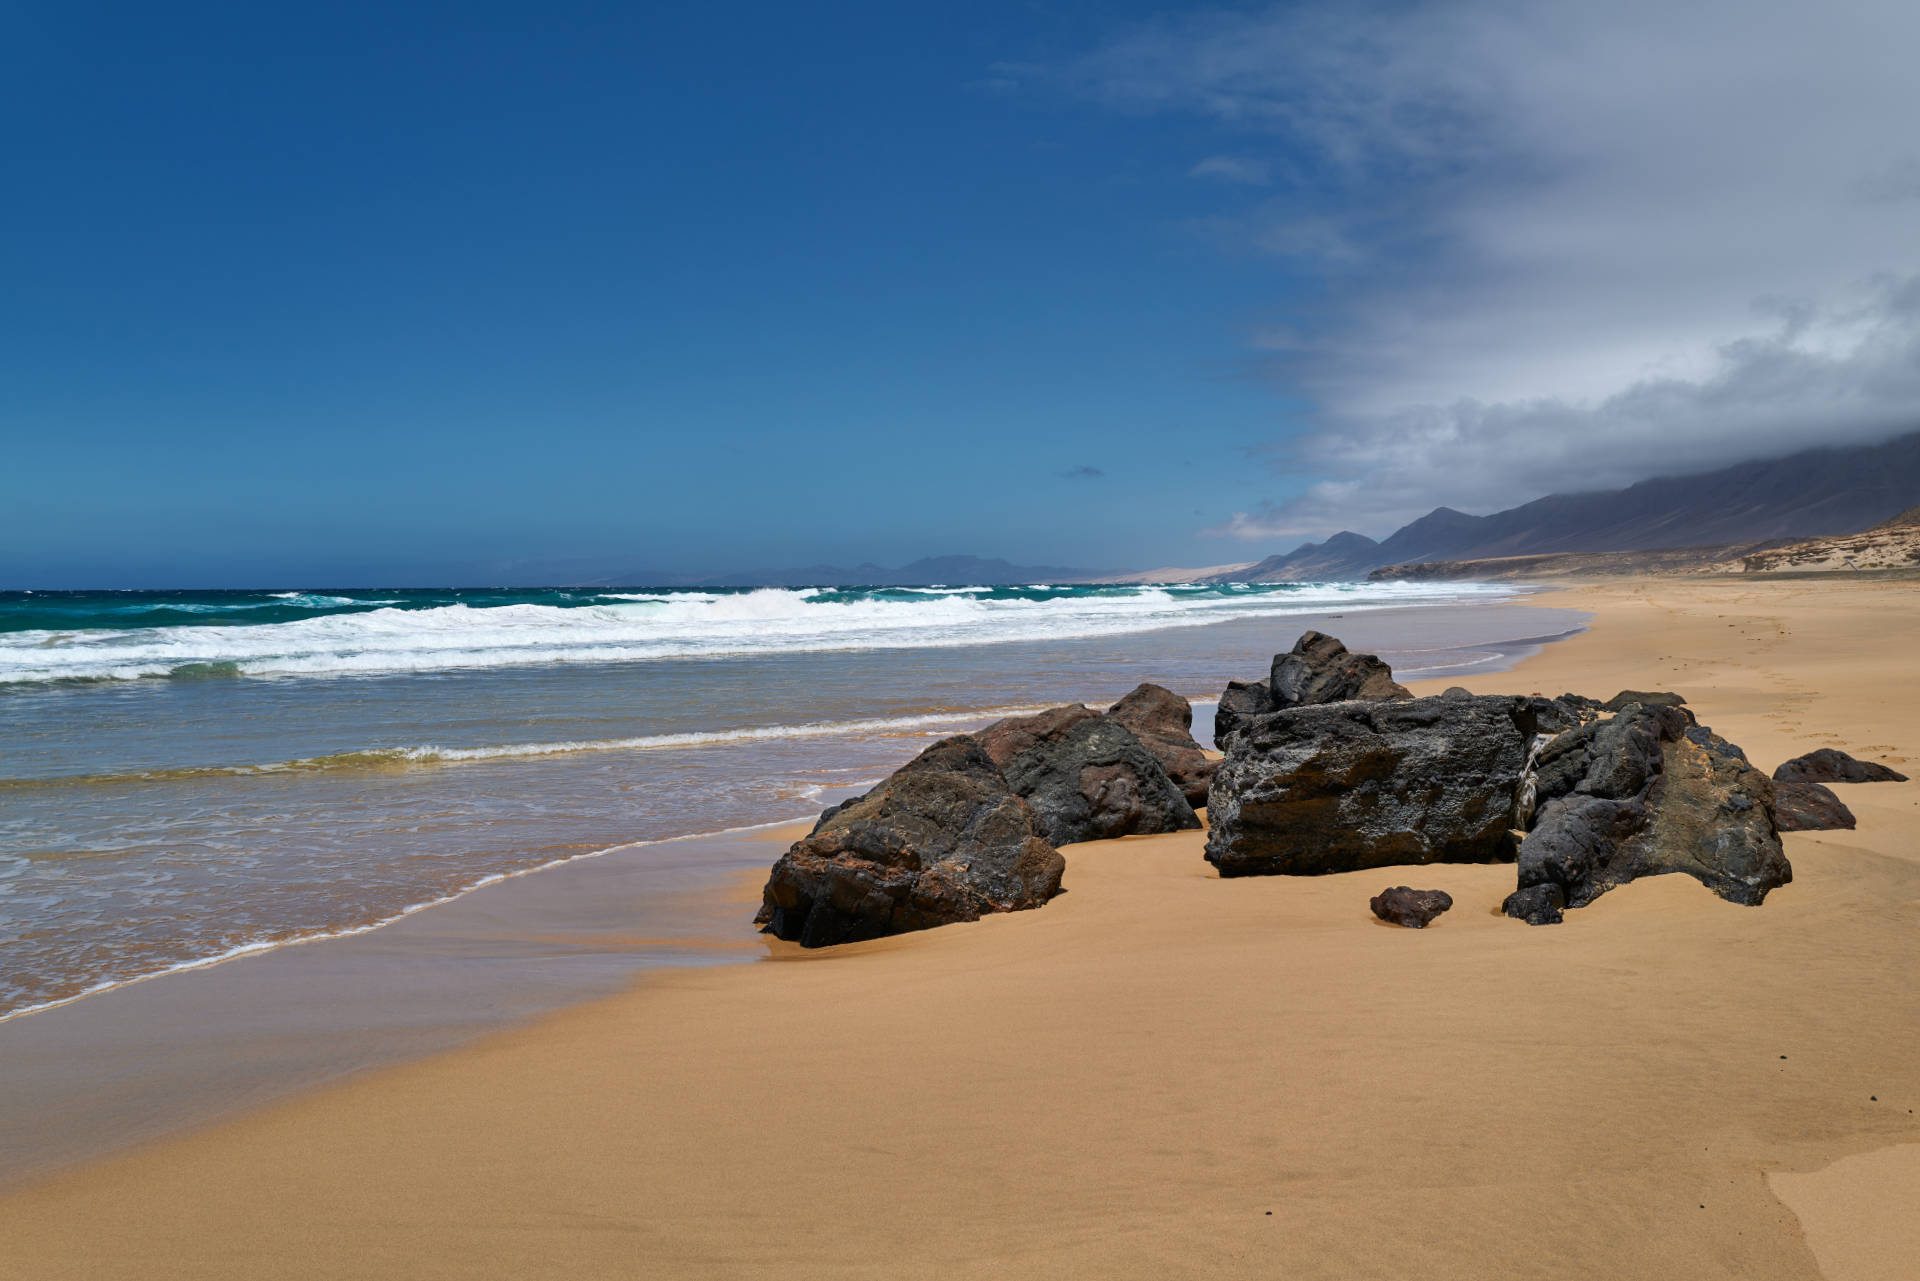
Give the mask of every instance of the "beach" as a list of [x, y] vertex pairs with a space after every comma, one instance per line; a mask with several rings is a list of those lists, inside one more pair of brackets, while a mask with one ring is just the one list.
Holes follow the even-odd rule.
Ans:
[[[1757, 908], [1732, 906], [1681, 875], [1636, 882], [1537, 930], [1498, 915], [1512, 866], [1444, 865], [1306, 878], [1218, 879], [1193, 832], [1067, 847], [1066, 893], [1041, 910], [814, 952], [767, 940], [765, 964], [651, 970], [624, 991], [58, 1173], [0, 1198], [0, 1275], [27, 1277], [699, 1276], [952, 1277], [1896, 1277], [1920, 1254], [1920, 991], [1908, 979], [1920, 947], [1920, 783], [1841, 787], [1859, 830], [1786, 835], [1795, 880]], [[1910, 655], [1920, 604], [1910, 579], [1812, 577], [1780, 580], [1640, 579], [1576, 585], [1532, 602], [1592, 614], [1591, 628], [1500, 671], [1414, 683], [1415, 693], [1680, 690], [1703, 722], [1743, 747], [1760, 768], [1829, 745], [1909, 771], [1920, 753]], [[1399, 882], [1451, 892], [1457, 907], [1419, 933], [1376, 922], [1366, 899]], [[762, 877], [745, 871], [733, 882], [739, 912], [750, 917]], [[796, 831], [765, 834], [768, 862]]]

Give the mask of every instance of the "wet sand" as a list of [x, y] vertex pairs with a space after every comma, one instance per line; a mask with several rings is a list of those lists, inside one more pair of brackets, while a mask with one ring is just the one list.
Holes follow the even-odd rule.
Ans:
[[[1900, 1257], [1886, 1222], [1911, 1213], [1909, 1181], [1845, 1161], [1920, 1141], [1920, 985], [1908, 981], [1920, 946], [1920, 784], [1842, 788], [1860, 830], [1786, 837], [1797, 880], [1756, 910], [1726, 904], [1683, 876], [1631, 884], [1548, 929], [1498, 917], [1512, 868], [1447, 866], [1318, 878], [1215, 879], [1191, 834], [1069, 847], [1068, 893], [1041, 911], [812, 954], [774, 944], [775, 964], [664, 971], [618, 995], [56, 1176], [0, 1200], [0, 1273], [32, 1277], [745, 1276], [796, 1270], [817, 1276], [1762, 1277], [1867, 1277], [1821, 1241], [1840, 1237], [1864, 1259]], [[1596, 613], [1593, 629], [1504, 673], [1459, 680], [1477, 691], [1674, 688], [1763, 767], [1819, 745], [1907, 765], [1920, 758], [1911, 652], [1920, 592], [1861, 581], [1765, 583], [1660, 580], [1585, 586], [1549, 599]], [[1426, 932], [1373, 921], [1367, 897], [1398, 881], [1449, 890], [1458, 906]], [[1845, 1195], [1796, 1195], [1794, 1171], [1846, 1184]]]

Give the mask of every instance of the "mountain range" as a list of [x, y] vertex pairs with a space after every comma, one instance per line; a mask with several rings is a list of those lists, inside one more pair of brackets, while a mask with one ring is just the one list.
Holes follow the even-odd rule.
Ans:
[[1254, 582], [1358, 580], [1380, 569], [1394, 576], [1435, 576], [1444, 568], [1459, 577], [1492, 572], [1463, 562], [1504, 561], [1504, 572], [1523, 573], [1547, 568], [1526, 558], [1608, 555], [1684, 548], [1692, 551], [1678, 560], [1705, 565], [1799, 539], [1854, 534], [1920, 504], [1920, 431], [1878, 445], [1814, 447], [1783, 458], [1750, 461], [1707, 472], [1650, 479], [1622, 489], [1552, 494], [1506, 510], [1478, 517], [1443, 505], [1379, 540], [1348, 530], [1250, 564], [1214, 566], [1204, 570], [1114, 571], [1016, 563], [961, 554], [924, 558], [895, 569], [866, 562], [850, 568], [831, 565], [700, 573], [637, 570], [576, 584], [680, 587], [986, 585], [1043, 583]]
[[1364, 578], [1375, 568], [1435, 561], [1460, 561], [1567, 553], [1602, 553], [1761, 542], [1855, 532], [1900, 514], [1920, 500], [1920, 431], [1878, 445], [1812, 448], [1784, 458], [1747, 462], [1704, 473], [1650, 479], [1619, 490], [1555, 494], [1482, 517], [1441, 506], [1378, 541], [1348, 530], [1228, 573], [1211, 576], [1210, 581], [1274, 582]]

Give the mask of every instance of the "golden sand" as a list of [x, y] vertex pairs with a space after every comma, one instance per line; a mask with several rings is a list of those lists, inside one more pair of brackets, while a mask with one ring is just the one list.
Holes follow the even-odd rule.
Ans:
[[[65, 1174], [0, 1200], [0, 1274], [23, 1277], [1354, 1277], [1819, 1278], [1847, 1281], [1913, 1249], [1914, 1143], [1920, 1142], [1920, 783], [1841, 788], [1860, 830], [1787, 837], [1797, 879], [1757, 910], [1727, 904], [1683, 876], [1638, 882], [1539, 930], [1497, 916], [1512, 867], [1446, 866], [1312, 878], [1216, 879], [1191, 833], [1068, 848], [1067, 893], [1044, 910], [811, 954], [774, 944], [775, 964], [664, 972], [619, 996]], [[1509, 671], [1462, 683], [1484, 692], [1673, 688], [1763, 767], [1823, 744], [1898, 764], [1920, 759], [1919, 591], [1865, 582], [1658, 581], [1583, 586], [1546, 600], [1596, 611], [1594, 630]], [[1400, 882], [1449, 890], [1458, 906], [1424, 932], [1376, 923], [1366, 899]]]

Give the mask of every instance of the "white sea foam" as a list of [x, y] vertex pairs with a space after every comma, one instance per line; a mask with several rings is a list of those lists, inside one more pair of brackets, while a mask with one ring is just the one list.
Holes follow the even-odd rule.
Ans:
[[626, 593], [587, 606], [446, 604], [429, 608], [377, 608], [270, 624], [17, 632], [0, 636], [0, 683], [133, 679], [169, 676], [320, 676], [441, 671], [563, 663], [618, 662], [764, 653], [909, 648], [1088, 638], [1209, 624], [1231, 618], [1279, 617], [1336, 606], [1344, 611], [1511, 595], [1505, 587], [1483, 584], [1349, 583], [1231, 591], [1141, 586], [1034, 598], [955, 589], [908, 598], [775, 588], [738, 593]]

